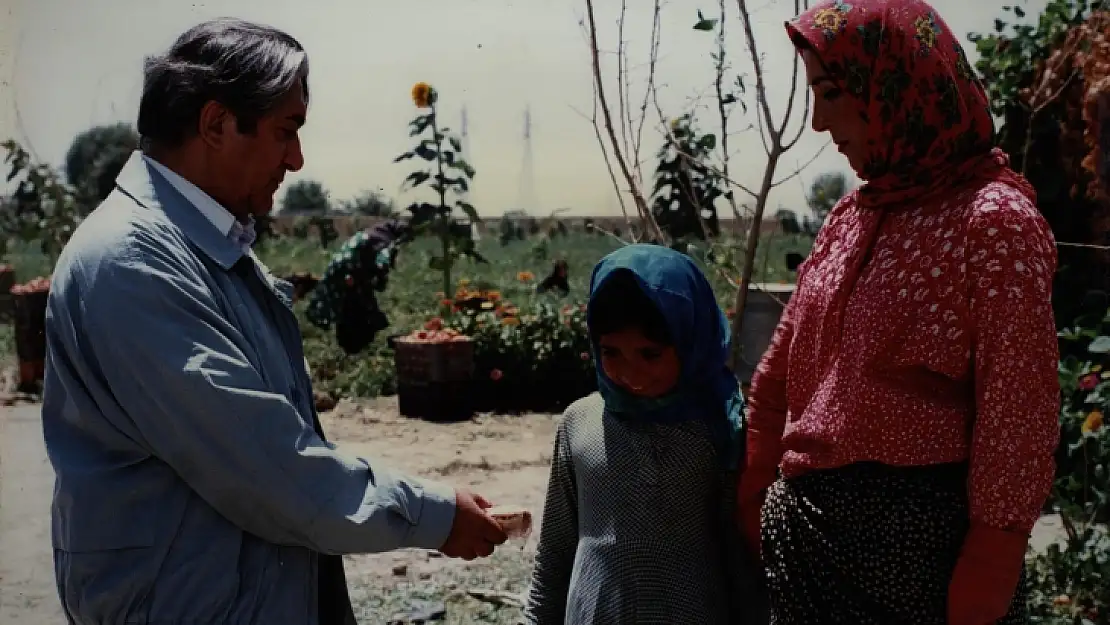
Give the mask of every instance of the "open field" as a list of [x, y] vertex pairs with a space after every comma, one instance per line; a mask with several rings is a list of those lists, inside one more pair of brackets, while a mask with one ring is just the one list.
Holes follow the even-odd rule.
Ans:
[[[313, 369], [315, 387], [336, 397], [373, 397], [395, 392], [393, 357], [385, 342], [388, 334], [412, 331], [436, 314], [442, 288], [441, 276], [427, 267], [438, 242], [422, 238], [403, 248], [386, 290], [379, 295], [379, 304], [392, 324], [363, 353], [348, 357], [337, 345], [331, 332], [323, 332], [303, 319], [304, 301], [298, 305], [306, 354]], [[575, 233], [550, 239], [539, 236], [501, 246], [495, 236], [483, 236], [478, 251], [490, 261], [486, 264], [462, 262], [453, 274], [454, 281], [465, 279], [475, 286], [501, 291], [502, 296], [525, 310], [542, 300], [560, 304], [585, 302], [593, 264], [621, 244], [606, 235]], [[335, 241], [326, 250], [314, 239], [279, 237], [262, 243], [256, 251], [276, 276], [301, 271], [322, 274], [331, 255], [344, 241]], [[807, 252], [811, 242], [806, 236], [767, 234], [762, 241], [754, 282], [792, 282], [793, 276], [786, 268], [784, 259], [787, 252]], [[534, 293], [535, 282], [522, 282], [517, 276], [524, 271], [541, 280], [550, 273], [555, 258], [568, 262], [571, 293], [566, 299]], [[51, 273], [49, 261], [30, 243], [22, 244], [8, 254], [20, 282]], [[730, 308], [735, 294], [719, 270], [702, 262], [724, 309]], [[13, 353], [10, 326], [0, 326], [0, 353]], [[705, 248], [693, 252], [696, 259], [704, 256]]]

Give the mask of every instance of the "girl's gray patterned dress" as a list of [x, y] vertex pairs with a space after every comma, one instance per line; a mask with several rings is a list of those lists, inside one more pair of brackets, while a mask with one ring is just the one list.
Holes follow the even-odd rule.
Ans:
[[601, 397], [595, 393], [568, 407], [557, 433], [536, 561], [525, 616], [531, 625], [653, 625], [740, 623], [744, 625], [767, 623], [763, 578], [740, 545], [732, 512], [735, 478], [722, 468], [704, 422], [694, 421], [670, 425], [630, 422], [607, 415]]

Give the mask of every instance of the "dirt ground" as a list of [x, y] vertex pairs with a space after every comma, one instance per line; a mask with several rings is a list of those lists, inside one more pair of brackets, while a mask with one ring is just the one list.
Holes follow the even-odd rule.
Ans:
[[[495, 503], [522, 505], [533, 511], [539, 523], [557, 416], [538, 414], [515, 416], [483, 416], [458, 424], [436, 424], [399, 417], [395, 399], [381, 399], [361, 403], [343, 402], [323, 417], [325, 431], [338, 446], [352, 454], [368, 457], [405, 472], [472, 488]], [[519, 618], [519, 595], [525, 588], [537, 537], [535, 532], [527, 542], [505, 545], [490, 559], [468, 563], [417, 550], [347, 557], [348, 582], [361, 624], [391, 623], [394, 617], [411, 609], [439, 612], [442, 623], [515, 623]], [[64, 623], [55, 594], [49, 532], [49, 509], [53, 476], [44, 452], [38, 404], [0, 408], [0, 623], [43, 625]], [[1054, 520], [1045, 518], [1034, 533], [1034, 546], [1042, 547], [1060, 534]]]

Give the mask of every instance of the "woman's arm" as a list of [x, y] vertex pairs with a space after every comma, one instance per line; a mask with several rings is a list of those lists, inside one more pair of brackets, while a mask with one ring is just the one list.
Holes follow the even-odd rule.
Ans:
[[[792, 314], [793, 297], [785, 309], [768, 348], [757, 367], [752, 380], [748, 399], [747, 446], [747, 458], [744, 479], [747, 487], [763, 491], [774, 481], [782, 454], [781, 441], [785, 426], [788, 408], [786, 388], [789, 350], [794, 333]], [[742, 487], [741, 494], [753, 495]]]
[[775, 481], [783, 452], [781, 443], [787, 416], [787, 401], [786, 384], [789, 351], [794, 333], [792, 313], [797, 297], [796, 292], [786, 306], [769, 346], [754, 373], [748, 398], [745, 466], [738, 483], [737, 512], [746, 541], [755, 554], [760, 552], [760, 515], [766, 489]]
[[976, 409], [970, 452], [970, 529], [951, 585], [951, 624], [992, 622], [1005, 615], [1019, 579], [1029, 536], [1050, 490], [1054, 473], [1054, 455], [1059, 435], [1058, 344], [1051, 302], [1051, 286], [1056, 264], [1055, 242], [1047, 224], [1029, 199], [1009, 188], [982, 196], [969, 235], [968, 271], [972, 282], [970, 306], [974, 324], [974, 366]]
[[566, 604], [578, 541], [578, 514], [576, 484], [566, 428], [566, 416], [557, 430], [537, 552], [525, 609], [525, 619], [531, 625], [562, 625], [565, 621]]

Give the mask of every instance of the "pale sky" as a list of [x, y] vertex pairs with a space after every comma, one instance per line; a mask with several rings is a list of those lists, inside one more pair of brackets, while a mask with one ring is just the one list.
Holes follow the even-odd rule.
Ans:
[[[581, 115], [591, 110], [592, 82], [588, 47], [580, 23], [586, 11], [582, 0], [227, 0], [204, 3], [181, 0], [1, 0], [0, 31], [0, 138], [14, 137], [30, 145], [40, 157], [59, 166], [74, 135], [94, 125], [135, 120], [141, 88], [143, 56], [163, 52], [182, 31], [205, 19], [232, 15], [282, 28], [300, 40], [310, 53], [312, 101], [302, 140], [307, 166], [286, 181], [319, 179], [338, 201], [376, 188], [402, 202], [411, 199], [398, 193], [407, 169], [390, 161], [411, 146], [406, 124], [416, 112], [409, 98], [410, 86], [419, 80], [433, 84], [441, 93], [441, 117], [456, 131], [464, 104], [468, 111], [470, 159], [478, 173], [470, 199], [483, 215], [497, 215], [521, 202], [525, 167], [524, 110], [531, 108], [533, 210], [542, 214], [567, 206], [578, 215], [619, 214], [619, 208], [591, 123]], [[667, 116], [682, 114], [698, 93], [711, 93], [713, 35], [692, 30], [698, 8], [711, 18], [718, 10], [714, 0], [671, 0], [664, 6], [658, 79], [660, 101]], [[753, 16], [775, 112], [781, 112], [789, 84], [793, 53], [781, 24], [793, 14], [793, 0], [753, 0]], [[965, 33], [989, 30], [1007, 0], [933, 0], [934, 6], [960, 38], [973, 61], [978, 58]], [[626, 29], [635, 98], [641, 98], [651, 19], [650, 0], [631, 0]], [[777, 188], [767, 208], [804, 206], [803, 184], [826, 170], [849, 171], [845, 159], [829, 148], [796, 180]], [[755, 130], [732, 137], [734, 178], [750, 186], [758, 184], [766, 158]], [[726, 0], [731, 60], [736, 71], [751, 73], [735, 0]], [[601, 49], [615, 51], [619, 0], [595, 0]], [[779, 166], [780, 175], [794, 170], [824, 144], [825, 138], [807, 129], [804, 137]], [[645, 176], [654, 171], [649, 162], [659, 144], [658, 117], [650, 106], [642, 158], [649, 159]], [[615, 60], [606, 58], [608, 98], [616, 101]], [[753, 105], [745, 117], [737, 107], [731, 123], [738, 130], [755, 121]], [[1029, 0], [1022, 4], [1034, 19], [1046, 0]], [[703, 129], [716, 130], [716, 116], [702, 109]]]

